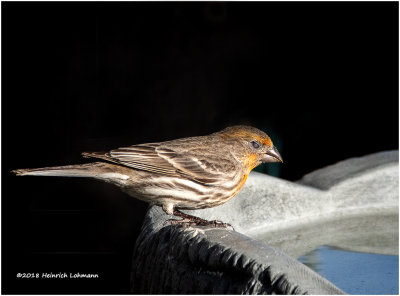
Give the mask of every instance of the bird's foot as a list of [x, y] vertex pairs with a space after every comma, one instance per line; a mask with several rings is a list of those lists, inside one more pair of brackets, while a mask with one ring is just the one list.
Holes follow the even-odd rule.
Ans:
[[229, 223], [225, 223], [219, 220], [214, 220], [210, 221], [206, 220], [201, 221], [195, 221], [188, 219], [185, 218], [180, 220], [173, 219], [169, 219], [165, 221], [163, 225], [167, 225], [165, 224], [169, 223], [172, 225], [181, 225], [185, 228], [192, 226], [201, 226], [217, 228], [227, 228], [231, 227], [233, 231], [234, 230], [235, 230], [233, 226]]
[[181, 225], [186, 228], [186, 227], [193, 226], [203, 226], [217, 228], [226, 228], [230, 227], [234, 230], [235, 230], [233, 226], [229, 223], [225, 223], [219, 220], [213, 220], [211, 221], [199, 218], [199, 217], [194, 216], [183, 213], [177, 210], [174, 210], [174, 215], [182, 218], [181, 220], [171, 219], [166, 220], [163, 225], [164, 225], [169, 222], [172, 225]]

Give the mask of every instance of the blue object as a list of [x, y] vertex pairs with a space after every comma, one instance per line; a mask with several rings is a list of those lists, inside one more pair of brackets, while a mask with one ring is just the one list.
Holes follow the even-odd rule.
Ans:
[[334, 249], [326, 246], [321, 246], [307, 254], [299, 257], [298, 260], [323, 276], [347, 293], [352, 294], [391, 294], [398, 295], [399, 291], [399, 261], [398, 256], [352, 252]]

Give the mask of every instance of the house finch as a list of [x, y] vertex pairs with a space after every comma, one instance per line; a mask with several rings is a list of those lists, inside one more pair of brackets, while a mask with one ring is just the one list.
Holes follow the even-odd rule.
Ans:
[[182, 220], [167, 220], [174, 224], [209, 225], [227, 227], [220, 221], [208, 221], [183, 213], [179, 209], [195, 210], [217, 206], [226, 202], [238, 193], [244, 185], [250, 171], [263, 162], [282, 162], [282, 158], [269, 137], [263, 132], [255, 128], [247, 126], [234, 126], [206, 136], [192, 137], [163, 142], [134, 145], [105, 152], [85, 152], [81, 155], [87, 158], [95, 158], [101, 160], [93, 163], [30, 169], [20, 169], [12, 171], [17, 175], [22, 176], [28, 175], [47, 176], [88, 177], [97, 179], [117, 185], [126, 193], [136, 198], [159, 206], [169, 215], [180, 216]]

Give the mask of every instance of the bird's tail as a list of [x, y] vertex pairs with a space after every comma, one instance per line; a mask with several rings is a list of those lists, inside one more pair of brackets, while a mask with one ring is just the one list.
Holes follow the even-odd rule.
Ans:
[[60, 166], [48, 167], [28, 169], [18, 169], [10, 171], [18, 176], [52, 176], [75, 177], [93, 177], [93, 175], [104, 169], [102, 163], [89, 163], [87, 164], [72, 165]]
[[101, 162], [93, 162], [95, 163], [79, 164], [75, 165], [59, 166], [39, 168], [29, 169], [19, 169], [10, 171], [18, 176], [50, 176], [73, 177], [84, 177], [93, 178], [116, 184], [123, 184], [125, 180], [129, 179], [129, 173], [126, 172], [126, 169], [119, 166], [107, 163]]

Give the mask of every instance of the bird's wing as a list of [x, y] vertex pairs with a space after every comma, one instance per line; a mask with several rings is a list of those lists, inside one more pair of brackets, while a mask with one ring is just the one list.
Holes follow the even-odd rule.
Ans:
[[174, 174], [176, 177], [176, 169], [169, 162], [164, 159], [160, 157], [156, 151], [156, 145], [152, 144], [137, 145], [115, 149], [110, 151], [109, 154], [110, 158], [114, 161], [116, 161], [126, 166], [145, 171], [169, 175], [173, 176]]
[[140, 170], [157, 173], [169, 176], [180, 177], [184, 177], [203, 184], [212, 184], [220, 181], [221, 173], [211, 169], [196, 159], [188, 155], [180, 153], [168, 148], [160, 147], [158, 143], [154, 143], [150, 144], [144, 144], [115, 149], [110, 151], [109, 154], [110, 160], [124, 165], [130, 167]]

